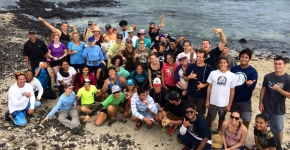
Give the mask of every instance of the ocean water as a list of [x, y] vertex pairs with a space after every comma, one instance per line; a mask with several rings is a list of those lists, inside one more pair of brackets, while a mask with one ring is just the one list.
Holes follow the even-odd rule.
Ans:
[[[123, 19], [127, 20], [129, 25], [136, 24], [138, 28], [144, 28], [148, 31], [149, 22], [153, 21], [158, 24], [160, 15], [164, 14], [165, 18], [164, 19], [165, 27], [161, 28], [161, 33], [168, 33], [175, 37], [183, 36], [191, 40], [195, 47], [198, 48], [202, 39], [208, 39], [212, 41], [212, 45], [214, 46], [219, 42], [219, 37], [213, 35], [212, 27], [217, 27], [222, 28], [228, 40], [231, 49], [241, 49], [245, 47], [249, 47], [261, 52], [268, 53], [274, 52], [281, 53], [281, 51], [290, 51], [290, 28], [289, 30], [290, 21], [289, 17], [290, 13], [290, 0], [201, 0], [181, 0], [177, 1], [173, 0], [162, 1], [150, 0], [142, 1], [144, 0], [120, 0], [120, 6], [114, 7], [108, 7], [77, 9], [75, 8], [66, 10], [75, 11], [81, 10], [89, 13], [94, 10], [102, 12], [103, 16], [100, 17], [88, 18], [89, 17], [66, 20], [70, 23], [75, 25], [78, 29], [83, 30], [86, 28], [88, 19], [98, 23], [103, 30], [105, 25], [109, 22], [112, 26], [119, 27], [118, 22]], [[6, 3], [9, 0], [0, 0], [0, 7], [3, 6], [3, 2], [6, 1], [4, 6], [12, 5], [13, 1], [9, 1], [9, 4]], [[249, 42], [246, 44], [239, 44], [238, 39], [244, 38]], [[54, 22], [62, 22], [63, 20], [52, 18], [47, 21]], [[58, 0], [44, 0], [46, 1], [61, 2]], [[64, 2], [75, 1], [77, 0], [61, 0]]]

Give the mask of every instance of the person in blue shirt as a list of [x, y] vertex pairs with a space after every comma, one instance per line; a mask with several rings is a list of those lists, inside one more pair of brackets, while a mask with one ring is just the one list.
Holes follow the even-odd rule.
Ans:
[[251, 59], [252, 55], [252, 51], [249, 49], [244, 49], [239, 53], [240, 65], [232, 67], [231, 72], [235, 73], [237, 77], [237, 83], [235, 88], [235, 92], [233, 102], [231, 107], [231, 111], [239, 111], [241, 114], [243, 123], [248, 129], [249, 127], [249, 122], [250, 124], [252, 114], [251, 99], [253, 91], [255, 88], [258, 78], [258, 74], [255, 68], [248, 64]]
[[[79, 114], [77, 109], [76, 108], [76, 96], [74, 92], [73, 93], [73, 88], [72, 84], [68, 83], [64, 86], [64, 88], [65, 92], [61, 95], [57, 103], [47, 116], [39, 123], [42, 124], [43, 124], [50, 118], [59, 110], [58, 119], [59, 122], [65, 126], [71, 129], [75, 129], [76, 128], [80, 125]], [[68, 116], [72, 117], [71, 118], [71, 120], [67, 119]]]
[[68, 49], [68, 53], [70, 56], [70, 63], [72, 67], [74, 67], [77, 72], [85, 63], [85, 57], [82, 56], [83, 52], [86, 47], [86, 44], [84, 42], [80, 41], [78, 32], [73, 32], [72, 36], [73, 40], [74, 41], [69, 42], [67, 47]]
[[146, 70], [144, 68], [142, 64], [137, 64], [136, 67], [136, 69], [131, 73], [130, 78], [134, 80], [135, 82], [135, 86], [136, 88], [141, 87], [148, 88], [149, 84], [148, 79], [148, 74]]

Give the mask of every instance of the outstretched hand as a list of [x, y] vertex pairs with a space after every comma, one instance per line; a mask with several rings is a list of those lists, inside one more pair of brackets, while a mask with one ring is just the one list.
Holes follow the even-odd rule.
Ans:
[[40, 123], [40, 124], [44, 124], [47, 120], [47, 118], [44, 118]]

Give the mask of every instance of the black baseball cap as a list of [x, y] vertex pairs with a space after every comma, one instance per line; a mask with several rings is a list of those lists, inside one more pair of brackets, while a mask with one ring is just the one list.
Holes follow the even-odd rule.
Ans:
[[29, 29], [28, 32], [29, 35], [36, 34], [36, 31], [33, 29]]
[[112, 28], [110, 24], [107, 24], [105, 27], [106, 30], [108, 30]]
[[166, 94], [165, 98], [166, 100], [170, 100], [179, 101], [181, 98], [178, 92], [176, 91], [171, 91], [167, 94]]

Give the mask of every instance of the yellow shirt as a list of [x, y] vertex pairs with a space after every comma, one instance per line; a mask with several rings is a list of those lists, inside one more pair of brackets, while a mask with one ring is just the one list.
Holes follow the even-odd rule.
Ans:
[[77, 94], [77, 96], [81, 98], [81, 104], [83, 105], [87, 105], [92, 104], [96, 101], [94, 99], [96, 92], [97, 94], [97, 89], [94, 85], [90, 85], [90, 90], [88, 91], [83, 87], [79, 89], [79, 90]]

